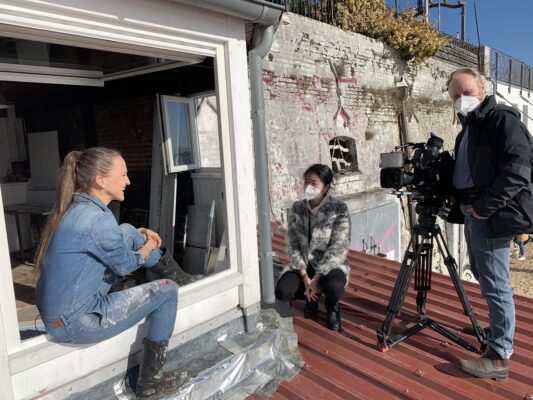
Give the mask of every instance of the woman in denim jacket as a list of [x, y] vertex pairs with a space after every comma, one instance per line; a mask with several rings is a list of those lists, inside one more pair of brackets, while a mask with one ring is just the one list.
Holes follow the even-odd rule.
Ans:
[[[59, 173], [56, 204], [47, 221], [36, 256], [36, 267], [40, 274], [36, 292], [36, 302], [48, 333], [58, 341], [70, 343], [92, 343], [105, 340], [120, 333], [146, 318], [149, 326], [143, 343], [144, 351], [137, 391], [141, 399], [165, 393], [183, 383], [187, 374], [162, 373], [169, 339], [173, 331], [176, 317], [178, 285], [170, 279], [177, 280], [179, 273], [179, 267], [164, 249], [160, 248], [161, 240], [158, 234], [146, 228], [135, 229], [132, 225], [118, 225], [107, 205], [113, 200], [123, 201], [125, 187], [130, 184], [125, 161], [117, 151], [100, 147], [93, 147], [82, 152], [73, 150], [65, 158]], [[154, 278], [164, 278], [131, 288], [114, 292], [109, 292], [116, 276], [125, 276], [141, 267], [149, 268]]]
[[341, 325], [339, 301], [342, 296], [349, 277], [348, 253], [350, 241], [351, 227], [348, 209], [345, 203], [329, 195], [329, 191], [333, 178], [333, 171], [326, 165], [314, 164], [304, 172], [306, 199], [294, 203], [291, 210], [288, 226], [287, 239], [287, 253], [291, 260], [290, 266], [286, 268], [276, 285], [276, 298], [281, 301], [291, 301], [295, 299], [305, 299], [304, 318], [315, 318], [318, 310], [318, 297], [324, 293], [328, 329], [339, 330]]

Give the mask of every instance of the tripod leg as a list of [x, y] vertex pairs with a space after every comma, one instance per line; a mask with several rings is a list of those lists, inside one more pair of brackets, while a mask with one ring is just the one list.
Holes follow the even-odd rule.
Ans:
[[418, 313], [422, 316], [427, 314], [426, 303], [427, 293], [431, 288], [432, 258], [433, 238], [429, 237], [430, 242], [425, 242], [420, 244], [423, 248], [416, 268], [415, 269], [415, 289], [417, 292], [416, 304]]
[[[386, 341], [391, 332], [393, 319], [400, 311], [403, 304], [408, 287], [409, 281], [411, 280], [412, 274], [417, 263], [420, 258], [420, 254], [422, 250], [422, 246], [417, 246], [417, 235], [413, 235], [410, 241], [402, 262], [399, 274], [394, 287], [387, 309], [387, 314], [381, 328], [377, 330], [378, 342], [378, 347], [383, 350], [388, 347]], [[410, 251], [411, 248], [417, 251]]]
[[418, 313], [422, 316], [427, 314], [426, 303], [427, 295], [427, 291], [423, 290], [421, 290], [417, 292], [417, 296], [416, 300], [417, 308]]
[[438, 247], [453, 283], [462, 305], [464, 312], [470, 319], [473, 327], [476, 333], [476, 336], [481, 345], [480, 353], [486, 348], [486, 335], [483, 329], [479, 326], [474, 312], [460, 279], [458, 272], [458, 266], [455, 260], [452, 256], [444, 240], [442, 233], [439, 228], [436, 235]]
[[[415, 227], [401, 265], [400, 271], [387, 307], [387, 314], [381, 328], [377, 330], [378, 344], [378, 350], [385, 351], [425, 328], [429, 327], [452, 341], [469, 350], [481, 353], [486, 349], [486, 337], [484, 332], [480, 327], [457, 272], [457, 265], [450, 253], [439, 226], [435, 222], [435, 214], [420, 214], [419, 219], [420, 223]], [[425, 306], [427, 293], [431, 288], [431, 276], [433, 240], [437, 241], [439, 251], [442, 256], [462, 305], [465, 315], [469, 316], [476, 333], [477, 338], [481, 345], [479, 350], [474, 346], [450, 332], [443, 326], [429, 318], [425, 314]], [[406, 296], [408, 285], [414, 273], [416, 274], [415, 290], [417, 290], [417, 308], [421, 317], [418, 323], [403, 332], [390, 337], [392, 320], [400, 311]], [[420, 211], [426, 210], [421, 206]]]

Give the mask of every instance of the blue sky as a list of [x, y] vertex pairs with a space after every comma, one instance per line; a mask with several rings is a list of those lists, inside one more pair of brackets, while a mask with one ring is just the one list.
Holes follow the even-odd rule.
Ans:
[[[533, 0], [475, 0], [476, 5], [481, 45], [488, 46], [524, 62], [533, 68]], [[450, 9], [441, 7], [441, 30], [455, 37], [461, 30], [460, 9]], [[474, 0], [465, 0], [466, 4], [466, 41], [477, 45], [478, 41], [477, 37], [474, 10]], [[396, 0], [400, 10], [417, 4], [417, 0]], [[438, 16], [437, 8], [431, 8], [430, 13], [430, 21], [437, 22]], [[394, 6], [395, 0], [385, 0], [389, 6]], [[451, 4], [457, 4], [458, 0], [447, 0]], [[438, 0], [433, 0], [433, 3], [438, 3]]]

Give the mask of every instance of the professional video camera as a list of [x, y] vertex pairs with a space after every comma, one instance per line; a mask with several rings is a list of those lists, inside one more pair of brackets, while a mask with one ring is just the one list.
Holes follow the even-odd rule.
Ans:
[[[432, 132], [426, 143], [409, 143], [403, 146], [397, 146], [394, 152], [382, 153], [380, 157], [380, 181], [381, 187], [395, 189], [397, 195], [408, 193], [412, 194], [412, 199], [425, 205], [439, 208], [443, 206], [446, 200], [446, 195], [452, 194], [453, 159], [448, 151], [442, 151], [444, 141]], [[409, 150], [413, 150], [410, 157], [406, 154]], [[404, 193], [400, 190], [405, 187]]]
[[[404, 255], [397, 280], [387, 307], [387, 312], [382, 327], [377, 329], [378, 347], [381, 351], [386, 351], [397, 344], [426, 328], [430, 328], [463, 347], [474, 352], [483, 353], [486, 347], [486, 335], [478, 323], [475, 315], [459, 277], [457, 264], [450, 252], [440, 227], [436, 222], [437, 215], [446, 217], [449, 206], [446, 198], [452, 194], [452, 185], [454, 162], [449, 152], [442, 150], [444, 141], [432, 133], [426, 143], [411, 143], [397, 147], [395, 152], [381, 154], [380, 167], [380, 182], [382, 187], [394, 189], [397, 196], [409, 194], [411, 199], [417, 202], [415, 210], [418, 215], [417, 222], [412, 228], [410, 240]], [[465, 314], [469, 316], [481, 348], [477, 348], [451, 332], [445, 327], [427, 316], [426, 303], [427, 293], [431, 288], [431, 282], [434, 242], [435, 242], [454, 285]], [[394, 319], [400, 315], [410, 281], [414, 276], [414, 288], [417, 293], [416, 301], [417, 309], [420, 318], [418, 323], [402, 332], [392, 335], [392, 324]], [[405, 154], [412, 149], [411, 155]]]

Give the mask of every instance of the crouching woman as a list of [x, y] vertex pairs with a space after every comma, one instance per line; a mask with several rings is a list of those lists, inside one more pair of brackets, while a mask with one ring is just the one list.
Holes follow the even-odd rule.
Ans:
[[82, 152], [73, 150], [66, 156], [59, 173], [56, 202], [46, 224], [36, 256], [36, 267], [40, 274], [36, 292], [36, 302], [47, 331], [57, 341], [71, 343], [93, 343], [103, 341], [131, 327], [146, 317], [148, 324], [147, 334], [143, 342], [144, 351], [137, 391], [140, 399], [163, 394], [183, 383], [187, 374], [163, 373], [162, 368], [165, 361], [168, 340], [172, 334], [176, 318], [178, 285], [170, 279], [161, 279], [131, 288], [114, 292], [110, 291], [116, 277], [126, 275], [141, 267], [152, 268], [157, 277], [175, 278], [170, 258], [160, 246], [161, 240], [158, 234], [146, 228], [135, 229], [130, 225], [118, 225], [107, 205], [113, 200], [124, 201], [124, 188], [130, 184], [125, 161], [117, 151], [99, 147], [93, 147]]
[[346, 204], [330, 195], [330, 189], [333, 178], [333, 172], [327, 165], [313, 164], [304, 173], [306, 199], [294, 203], [291, 210], [287, 235], [288, 239], [287, 252], [291, 262], [277, 282], [275, 291], [276, 297], [279, 301], [305, 300], [304, 317], [315, 318], [318, 310], [318, 300], [321, 294], [325, 294], [325, 305], [327, 313], [327, 325], [329, 329], [339, 330], [341, 324], [339, 304], [349, 277], [349, 266], [347, 256], [350, 242], [351, 224]]

